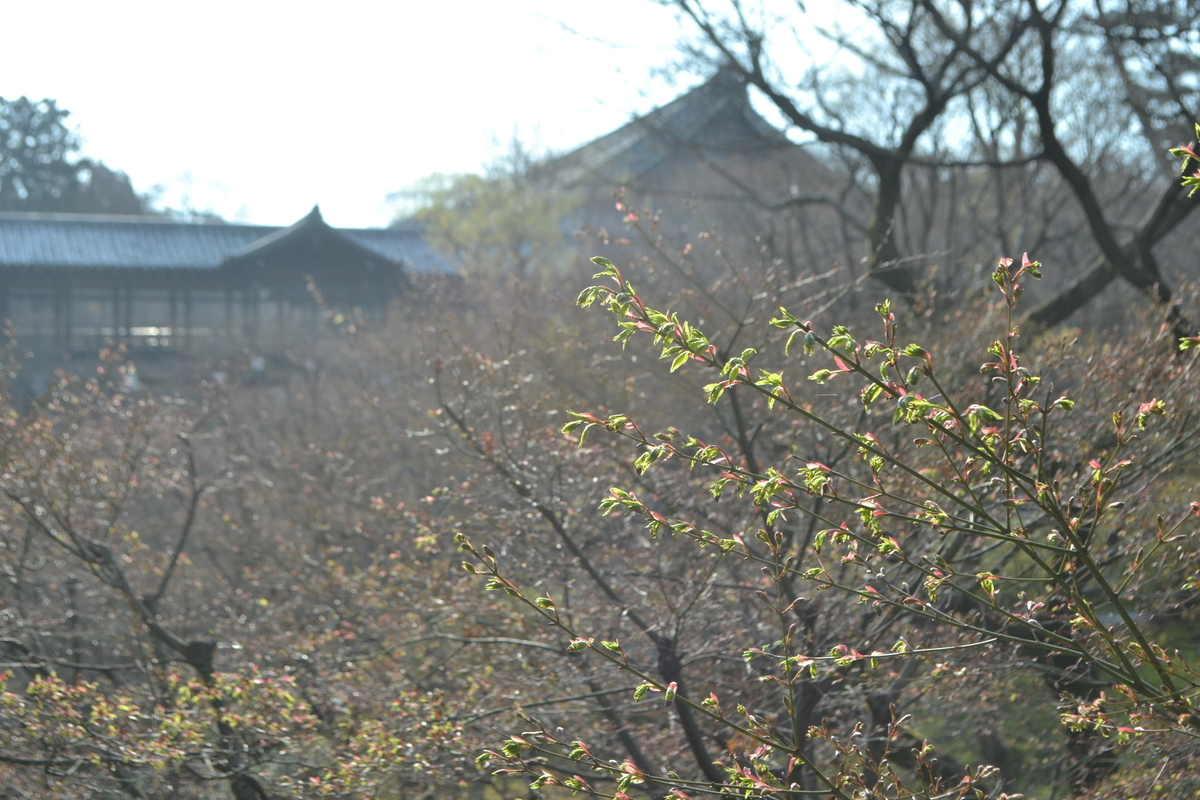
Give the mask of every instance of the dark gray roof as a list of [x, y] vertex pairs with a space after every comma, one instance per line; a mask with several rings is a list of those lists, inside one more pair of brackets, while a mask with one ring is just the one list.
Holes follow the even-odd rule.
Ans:
[[443, 258], [432, 250], [423, 236], [421, 225], [407, 221], [386, 229], [338, 229], [348, 238], [362, 246], [392, 260], [408, 265], [417, 272], [452, 272], [452, 268]]
[[567, 183], [584, 182], [598, 178], [606, 183], [642, 176], [675, 154], [692, 150], [711, 152], [754, 152], [792, 146], [783, 133], [772, 126], [751, 107], [743, 77], [732, 69], [725, 68], [717, 72], [712, 78], [666, 105], [632, 121], [624, 126], [557, 159], [557, 166], [564, 170]]
[[[149, 269], [217, 269], [225, 259], [286, 228], [271, 226], [178, 222], [167, 218], [23, 213], [0, 213], [0, 268]], [[419, 227], [411, 224], [387, 229], [336, 229], [340, 234], [384, 259], [398, 263], [415, 272], [448, 272], [450, 267], [427, 246]]]

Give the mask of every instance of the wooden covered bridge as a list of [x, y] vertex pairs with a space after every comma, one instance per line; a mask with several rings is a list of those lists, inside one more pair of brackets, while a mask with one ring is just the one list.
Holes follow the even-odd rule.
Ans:
[[311, 329], [321, 311], [308, 286], [311, 277], [329, 307], [359, 310], [377, 319], [413, 274], [447, 271], [447, 266], [427, 246], [415, 224], [384, 229], [342, 229], [329, 226], [316, 208], [292, 227], [187, 223], [166, 218], [14, 213], [0, 214], [0, 316], [9, 321], [20, 344], [42, 352], [92, 352], [112, 340], [137, 348], [191, 348], [226, 337], [265, 341], [285, 339], [301, 328]]

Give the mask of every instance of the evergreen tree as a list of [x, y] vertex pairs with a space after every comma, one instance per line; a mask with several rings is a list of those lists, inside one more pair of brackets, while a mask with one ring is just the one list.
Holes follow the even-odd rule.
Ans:
[[140, 214], [147, 212], [145, 199], [135, 192], [127, 176], [99, 162], [80, 156], [80, 139], [66, 124], [70, 112], [60, 108], [54, 99], [33, 101], [23, 96], [15, 100], [0, 99], [0, 211], [11, 211]]

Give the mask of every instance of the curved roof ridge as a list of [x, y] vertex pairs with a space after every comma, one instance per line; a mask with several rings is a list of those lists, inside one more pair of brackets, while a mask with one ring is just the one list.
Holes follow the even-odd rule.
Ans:
[[363, 257], [369, 259], [377, 259], [400, 266], [404, 266], [402, 262], [398, 261], [383, 253], [367, 247], [343, 232], [327, 224], [322, 217], [318, 205], [314, 205], [313, 209], [303, 218], [290, 226], [279, 229], [248, 244], [242, 248], [224, 257], [220, 262], [223, 266], [261, 255], [284, 246], [308, 232], [328, 237]]
[[[637, 174], [647, 172], [680, 148], [696, 147], [733, 150], [794, 145], [783, 132], [775, 128], [752, 108], [744, 78], [736, 68], [726, 64], [705, 81], [664, 105], [633, 119], [625, 125], [554, 160], [560, 166], [587, 174], [616, 170]], [[721, 115], [726, 116], [723, 141], [702, 141]], [[571, 179], [580, 180], [585, 175], [576, 175]]]
[[428, 247], [418, 227], [343, 229], [327, 226], [316, 208], [303, 219], [289, 227], [236, 224], [195, 223], [158, 218], [121, 217], [115, 220], [112, 215], [0, 213], [0, 269], [91, 269], [214, 270], [230, 259], [256, 253], [297, 233], [318, 226], [347, 250], [382, 263], [396, 263], [418, 272], [448, 272], [453, 270]]

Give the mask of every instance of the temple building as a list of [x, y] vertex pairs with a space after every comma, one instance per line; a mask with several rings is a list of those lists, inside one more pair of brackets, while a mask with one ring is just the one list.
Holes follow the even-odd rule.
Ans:
[[555, 159], [551, 164], [560, 182], [568, 186], [601, 187], [624, 187], [641, 193], [676, 194], [687, 190], [679, 185], [683, 176], [691, 176], [703, 184], [712, 184], [712, 177], [725, 177], [725, 171], [765, 160], [789, 177], [808, 177], [795, 174], [798, 164], [812, 170], [811, 158], [753, 109], [744, 80], [733, 70], [725, 67], [703, 83], [665, 105], [633, 120], [616, 130]]
[[627, 208], [656, 214], [655, 232], [675, 237], [680, 246], [700, 229], [717, 225], [747, 247], [728, 254], [744, 265], [760, 262], [795, 279], [816, 265], [857, 261], [846, 245], [857, 246], [862, 238], [857, 230], [850, 232], [835, 208], [862, 215], [870, 210], [855, 207], [858, 198], [847, 190], [847, 179], [821, 160], [819, 149], [795, 143], [756, 110], [743, 77], [734, 69], [722, 68], [705, 81], [666, 104], [589, 143], [550, 161], [545, 170], [557, 185], [582, 195], [565, 227], [574, 230], [604, 230], [619, 238], [626, 227], [613, 202], [618, 196]]
[[355, 309], [378, 319], [408, 280], [423, 273], [447, 271], [447, 265], [427, 247], [416, 224], [382, 229], [342, 229], [329, 226], [315, 206], [311, 213], [290, 227], [180, 222], [167, 217], [0, 213], [0, 316], [9, 321], [21, 346], [43, 352], [93, 352], [112, 340], [136, 348], [191, 349], [228, 338], [268, 341], [285, 338], [298, 326], [312, 326], [321, 310], [309, 285], [317, 287], [327, 307]]
[[[20, 345], [46, 357], [93, 354], [112, 341], [138, 351], [204, 352], [207, 344], [233, 343], [267, 352], [292, 343], [298, 332], [315, 332], [322, 309], [311, 290], [316, 287], [326, 308], [353, 309], [369, 317], [382, 318], [391, 300], [415, 280], [452, 272], [450, 265], [428, 245], [419, 223], [404, 221], [385, 229], [345, 229], [329, 226], [317, 208], [290, 227], [184, 222], [169, 217], [0, 212], [0, 317], [9, 321]], [[833, 193], [839, 179], [804, 147], [796, 145], [754, 110], [744, 82], [735, 71], [724, 69], [671, 102], [538, 168], [555, 192], [578, 199], [557, 204], [564, 233], [625, 229], [613, 201], [618, 192], [630, 207], [664, 210], [676, 236], [686, 238], [699, 217], [720, 222], [724, 230], [753, 231], [754, 259], [768, 244], [780, 268], [798, 275], [808, 263], [825, 263], [840, 244], [838, 223], [812, 196]]]

